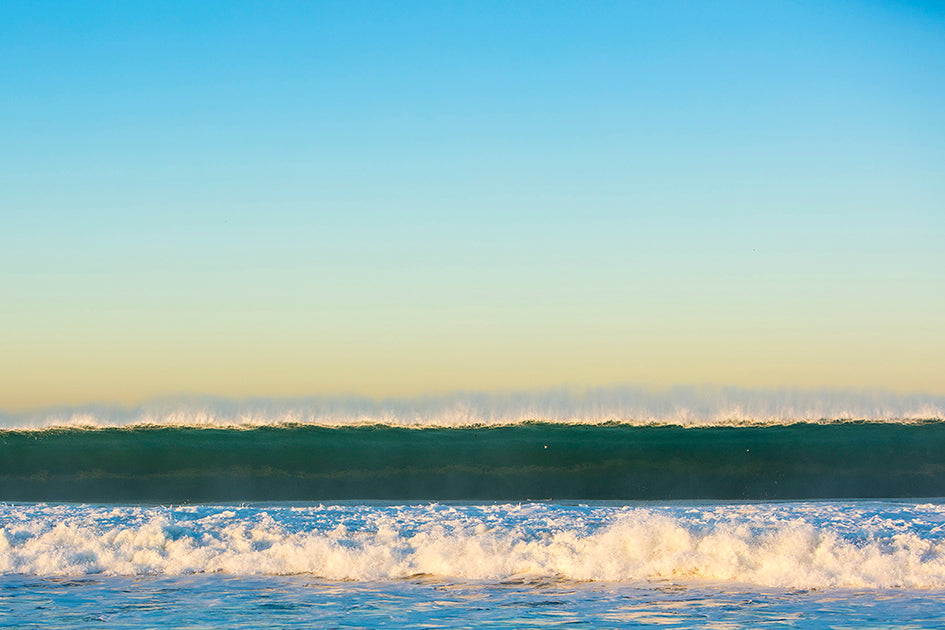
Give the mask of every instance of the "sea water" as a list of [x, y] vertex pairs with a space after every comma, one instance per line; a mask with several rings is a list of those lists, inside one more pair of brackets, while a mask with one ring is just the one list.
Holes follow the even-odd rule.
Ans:
[[295, 423], [241, 426], [151, 425], [17, 428], [0, 431], [0, 623], [15, 628], [375, 628], [670, 627], [937, 628], [945, 626], [945, 500], [945, 424], [937, 419], [876, 422], [726, 423], [695, 427], [622, 423], [520, 423], [413, 428], [380, 424], [328, 427]]
[[945, 621], [945, 502], [853, 501], [624, 504], [537, 503], [283, 504], [152, 506], [61, 504], [0, 505], [0, 623], [7, 627], [162, 627], [166, 628], [367, 627], [629, 627], [643, 625], [728, 628], [738, 627], [937, 628]]

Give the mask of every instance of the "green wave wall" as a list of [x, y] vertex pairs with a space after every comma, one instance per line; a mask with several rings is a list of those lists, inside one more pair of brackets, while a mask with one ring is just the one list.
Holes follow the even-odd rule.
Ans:
[[690, 428], [671, 426], [524, 424], [491, 427], [410, 429], [386, 426], [326, 427], [297, 425], [248, 429], [145, 427], [0, 432], [0, 501], [177, 502], [377, 499], [382, 500], [544, 500], [769, 499], [903, 497], [945, 497], [945, 423], [846, 423]]

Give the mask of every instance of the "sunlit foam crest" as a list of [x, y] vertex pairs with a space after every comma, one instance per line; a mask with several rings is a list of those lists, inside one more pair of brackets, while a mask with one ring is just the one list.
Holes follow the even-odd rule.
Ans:
[[[306, 574], [334, 580], [396, 580], [420, 574], [478, 580], [501, 580], [523, 575], [594, 581], [677, 580], [721, 580], [787, 588], [872, 587], [945, 587], [945, 544], [939, 532], [944, 516], [941, 505], [898, 507], [888, 511], [847, 507], [836, 512], [830, 504], [808, 508], [762, 505], [699, 507], [680, 510], [641, 508], [591, 509], [578, 512], [528, 504], [473, 507], [431, 505], [350, 509], [327, 506], [291, 508], [157, 508], [65, 506], [4, 507], [0, 536], [0, 572], [39, 575], [112, 574], [149, 575], [219, 572], [234, 574]], [[903, 527], [904, 518], [921, 525]]]
[[775, 424], [853, 420], [908, 422], [945, 419], [945, 396], [840, 390], [768, 389], [705, 387], [679, 387], [661, 390], [628, 387], [584, 389], [564, 388], [551, 390], [507, 393], [459, 393], [413, 398], [376, 400], [362, 397], [323, 397], [299, 399], [234, 399], [185, 397], [153, 401], [134, 408], [96, 405], [0, 415], [0, 426], [8, 428], [41, 429], [52, 427], [98, 428], [148, 425], [199, 427], [254, 427], [293, 424], [306, 424], [332, 427], [374, 424], [417, 428], [487, 426], [535, 422], [594, 424], [613, 422], [639, 425], [666, 424], [693, 426]]

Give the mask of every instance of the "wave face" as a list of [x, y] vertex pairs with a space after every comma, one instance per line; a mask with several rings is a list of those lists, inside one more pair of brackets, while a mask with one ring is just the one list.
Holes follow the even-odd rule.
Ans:
[[0, 431], [0, 501], [70, 501], [184, 503], [188, 502], [380, 499], [385, 500], [594, 500], [876, 498], [945, 496], [945, 421], [904, 424], [869, 422], [690, 428], [671, 426], [525, 424], [453, 429], [362, 426], [331, 428], [303, 425], [238, 429], [159, 427]]
[[941, 504], [902, 504], [891, 502], [849, 502], [845, 503], [703, 505], [650, 507], [570, 506], [544, 504], [372, 506], [361, 505], [189, 507], [0, 506], [0, 573], [42, 575], [157, 575], [217, 572], [244, 575], [308, 574], [332, 580], [389, 580], [426, 575], [478, 580], [553, 579], [625, 581], [670, 578], [677, 581], [724, 580], [779, 587], [808, 588], [839, 586], [869, 588], [945, 586], [945, 507]]

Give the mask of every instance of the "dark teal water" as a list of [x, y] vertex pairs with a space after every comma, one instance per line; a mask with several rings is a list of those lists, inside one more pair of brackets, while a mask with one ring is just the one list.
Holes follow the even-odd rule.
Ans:
[[945, 421], [920, 423], [804, 423], [770, 426], [684, 428], [677, 426], [522, 424], [491, 427], [410, 429], [387, 426], [327, 427], [295, 425], [246, 429], [150, 427], [0, 431], [0, 501], [165, 502], [337, 500], [555, 500], [774, 499], [904, 497], [945, 496]]

